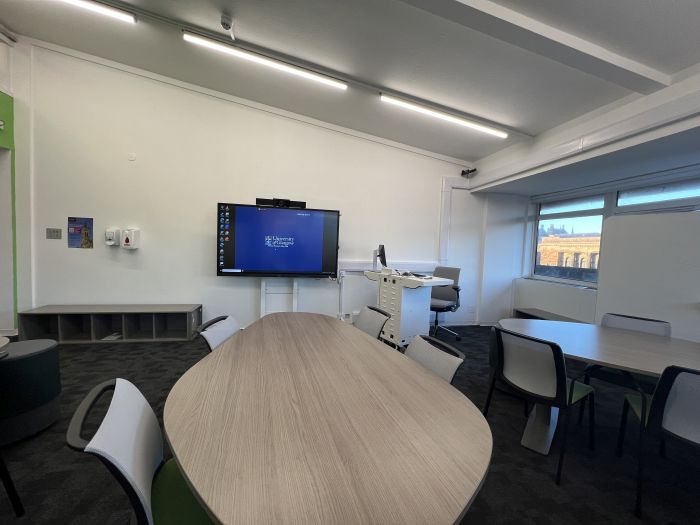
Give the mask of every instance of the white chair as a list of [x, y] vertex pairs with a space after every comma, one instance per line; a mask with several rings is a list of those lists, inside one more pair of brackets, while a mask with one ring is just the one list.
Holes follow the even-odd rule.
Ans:
[[[161, 431], [156, 416], [148, 402], [133, 384], [123, 379], [112, 379], [98, 385], [87, 394], [72, 417], [66, 436], [67, 443], [71, 448], [95, 455], [105, 464], [127, 494], [133, 507], [138, 525], [152, 525], [156, 522], [177, 525], [212, 524], [211, 520], [190, 490], [177, 465], [173, 459], [163, 463], [163, 443]], [[103, 393], [114, 390], [108, 410], [92, 439], [88, 441], [81, 437], [84, 424], [90, 411]]]
[[405, 351], [405, 355], [429, 369], [451, 384], [457, 371], [463, 363], [465, 359], [465, 355], [454, 347], [433, 337], [427, 336], [415, 336]]
[[372, 306], [367, 306], [362, 309], [355, 322], [354, 326], [368, 334], [374, 338], [378, 339], [384, 326], [391, 316], [388, 312], [379, 308]]
[[592, 387], [578, 382], [577, 378], [571, 379], [567, 377], [565, 361], [561, 348], [555, 343], [531, 337], [505, 330], [499, 327], [494, 327], [496, 338], [497, 356], [483, 413], [487, 416], [496, 382], [500, 381], [509, 386], [512, 393], [529, 402], [549, 407], [556, 407], [564, 417], [563, 425], [560, 429], [561, 445], [556, 477], [556, 483], [560, 485], [568, 432], [570, 408], [577, 403], [591, 396], [589, 416], [589, 448], [594, 449], [595, 406], [594, 401], [594, 391]]
[[619, 314], [605, 313], [601, 319], [601, 325], [606, 327], [630, 330], [640, 332], [666, 337], [671, 337], [671, 324], [665, 321]]
[[198, 327], [197, 332], [205, 339], [211, 352], [228, 339], [237, 333], [241, 328], [240, 324], [231, 316], [221, 316], [210, 320]]
[[635, 514], [641, 518], [641, 509], [643, 474], [643, 461], [648, 438], [657, 439], [662, 445], [667, 438], [673, 438], [690, 445], [700, 446], [700, 410], [698, 410], [698, 399], [700, 399], [700, 371], [676, 366], [669, 366], [664, 371], [650, 401], [648, 395], [640, 388], [636, 394], [625, 395], [618, 438], [617, 453], [618, 457], [622, 455], [628, 414], [630, 407], [640, 424], [639, 432], [638, 463]]

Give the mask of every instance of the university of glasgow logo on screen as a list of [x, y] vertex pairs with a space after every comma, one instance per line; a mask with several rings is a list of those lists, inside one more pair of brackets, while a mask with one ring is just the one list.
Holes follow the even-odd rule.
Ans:
[[273, 235], [271, 236], [265, 236], [265, 243], [266, 247], [275, 248], [288, 248], [295, 245], [295, 241], [294, 237], [289, 236], [285, 237]]

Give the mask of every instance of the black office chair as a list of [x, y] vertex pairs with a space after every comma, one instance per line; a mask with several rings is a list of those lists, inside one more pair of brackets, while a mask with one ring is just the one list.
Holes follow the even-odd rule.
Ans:
[[641, 517], [641, 509], [643, 474], [643, 461], [648, 438], [656, 439], [663, 445], [666, 438], [674, 438], [682, 442], [700, 447], [700, 414], [697, 403], [700, 396], [700, 371], [676, 366], [669, 366], [664, 371], [650, 401], [643, 387], [639, 386], [637, 394], [627, 394], [623, 404], [622, 415], [618, 438], [617, 453], [618, 458], [622, 455], [628, 414], [630, 407], [639, 422], [638, 464], [635, 513], [637, 517]]
[[[16, 516], [20, 517], [24, 515], [25, 511], [12, 479], [2, 456], [0, 456], [0, 478], [3, 484]], [[7, 357], [9, 353], [0, 354], [0, 359]]]
[[458, 285], [459, 280], [460, 268], [453, 267], [437, 266], [433, 272], [433, 276], [452, 280], [454, 284], [449, 286], [436, 286], [432, 288], [430, 310], [435, 313], [434, 330], [432, 335], [436, 336], [439, 329], [446, 331], [455, 336], [457, 341], [461, 340], [459, 334], [443, 326], [440, 326], [438, 321], [439, 313], [454, 312], [460, 307], [460, 300], [459, 296], [460, 288]]

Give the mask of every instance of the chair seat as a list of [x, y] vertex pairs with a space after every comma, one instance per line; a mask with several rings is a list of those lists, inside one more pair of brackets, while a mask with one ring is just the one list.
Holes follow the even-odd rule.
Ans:
[[[594, 390], [591, 386], [577, 381], [575, 384], [574, 389], [571, 405], [575, 404], [590, 394], [594, 393]], [[571, 380], [567, 378], [567, 397], [571, 384]]]
[[648, 416], [651, 403], [650, 400], [647, 400], [646, 411], [642, 419], [642, 398], [641, 394], [627, 394], [625, 397], [631, 408], [636, 417], [641, 421], [643, 420], [644, 424], [646, 424]]
[[437, 299], [431, 299], [431, 303], [430, 308], [433, 311], [447, 311], [453, 309], [456, 305], [456, 301], [452, 301]]
[[[636, 390], [635, 383], [647, 393], [653, 394], [657, 384], [658, 378], [646, 375], [634, 373], [626, 374], [617, 369], [606, 367], [590, 367], [588, 375], [592, 378], [619, 386]], [[634, 380], [630, 380], [630, 374]]]
[[169, 459], [155, 475], [151, 490], [151, 496], [152, 512], [155, 525], [176, 525], [180, 524], [187, 525], [213, 525], [213, 521], [209, 517], [189, 488], [174, 459]]

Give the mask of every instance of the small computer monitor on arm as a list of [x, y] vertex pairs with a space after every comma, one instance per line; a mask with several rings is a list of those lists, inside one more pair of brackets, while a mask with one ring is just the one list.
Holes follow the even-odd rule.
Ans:
[[387, 267], [387, 263], [386, 258], [385, 249], [383, 244], [378, 245], [377, 256], [382, 266], [382, 267], [386, 268]]

